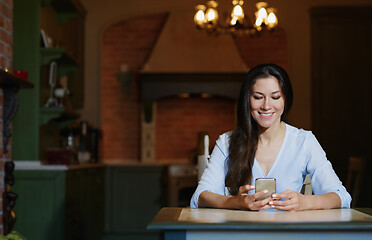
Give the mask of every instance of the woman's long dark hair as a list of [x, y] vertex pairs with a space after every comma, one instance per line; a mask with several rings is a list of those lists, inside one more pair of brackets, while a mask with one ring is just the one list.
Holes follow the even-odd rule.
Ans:
[[292, 87], [288, 75], [284, 69], [277, 65], [273, 64], [261, 64], [251, 69], [248, 73], [242, 85], [238, 101], [237, 112], [237, 124], [231, 135], [229, 145], [228, 171], [225, 181], [226, 188], [227, 186], [231, 195], [238, 195], [239, 187], [247, 184], [251, 184], [252, 173], [252, 169], [256, 151], [257, 150], [259, 134], [257, 124], [251, 115], [250, 98], [253, 86], [259, 78], [275, 77], [278, 81], [284, 98], [285, 105], [281, 120], [284, 120], [288, 113], [292, 105], [293, 97]]

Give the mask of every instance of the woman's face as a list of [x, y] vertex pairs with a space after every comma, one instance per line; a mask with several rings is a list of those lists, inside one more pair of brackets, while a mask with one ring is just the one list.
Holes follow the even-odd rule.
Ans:
[[257, 79], [255, 84], [253, 85], [252, 90], [250, 97], [251, 114], [254, 120], [263, 128], [267, 129], [276, 124], [280, 123], [281, 115], [283, 114], [285, 105], [284, 98], [278, 81], [275, 77], [271, 76], [269, 77], [261, 78]]

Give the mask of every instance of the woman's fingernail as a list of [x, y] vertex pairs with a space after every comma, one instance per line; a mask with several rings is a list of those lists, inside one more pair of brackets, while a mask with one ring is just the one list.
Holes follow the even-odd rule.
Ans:
[[268, 203], [271, 205], [273, 205], [273, 202], [271, 201]]
[[277, 197], [276, 194], [273, 194], [272, 197], [275, 197], [273, 198]]
[[264, 193], [267, 193], [268, 191], [269, 190], [264, 190]]
[[273, 205], [269, 205], [273, 208], [275, 208], [275, 206]]

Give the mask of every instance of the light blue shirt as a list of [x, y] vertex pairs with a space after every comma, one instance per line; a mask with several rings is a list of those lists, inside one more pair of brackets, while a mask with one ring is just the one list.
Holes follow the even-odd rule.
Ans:
[[[351, 197], [334, 171], [331, 164], [327, 159], [324, 151], [311, 131], [306, 131], [286, 124], [286, 133], [280, 150], [272, 166], [267, 175], [263, 172], [255, 158], [252, 170], [252, 178], [251, 183], [254, 183], [256, 178], [276, 178], [276, 192], [279, 193], [289, 189], [300, 193], [306, 175], [310, 173], [312, 190], [315, 195], [319, 195], [331, 192], [337, 193], [341, 200], [341, 208], [350, 208]], [[229, 195], [225, 187], [225, 179], [228, 168], [227, 164], [229, 152], [229, 139], [232, 132], [228, 132], [221, 135], [218, 139], [211, 155], [210, 161], [205, 169], [197, 188], [190, 202], [190, 208], [198, 208], [198, 199], [201, 192], [208, 191], [222, 195]], [[254, 193], [254, 190], [249, 192], [250, 195]]]

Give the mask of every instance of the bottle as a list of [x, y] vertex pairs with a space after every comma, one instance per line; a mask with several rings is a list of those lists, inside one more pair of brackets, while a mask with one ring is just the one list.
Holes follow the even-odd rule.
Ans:
[[81, 121], [81, 130], [79, 144], [78, 158], [80, 163], [87, 163], [90, 161], [91, 155], [88, 149], [89, 149], [88, 132], [88, 125], [87, 121]]
[[95, 128], [91, 128], [90, 130], [89, 128], [90, 136], [90, 143], [91, 161], [94, 163], [98, 163], [99, 161], [99, 151], [100, 139], [102, 136], [101, 132], [99, 129]]
[[77, 153], [76, 144], [77, 146], [76, 139], [76, 135], [73, 129], [67, 129], [62, 131], [62, 135], [64, 135], [65, 139], [63, 145], [63, 146], [65, 150], [69, 156], [70, 160], [69, 164], [78, 164]]

